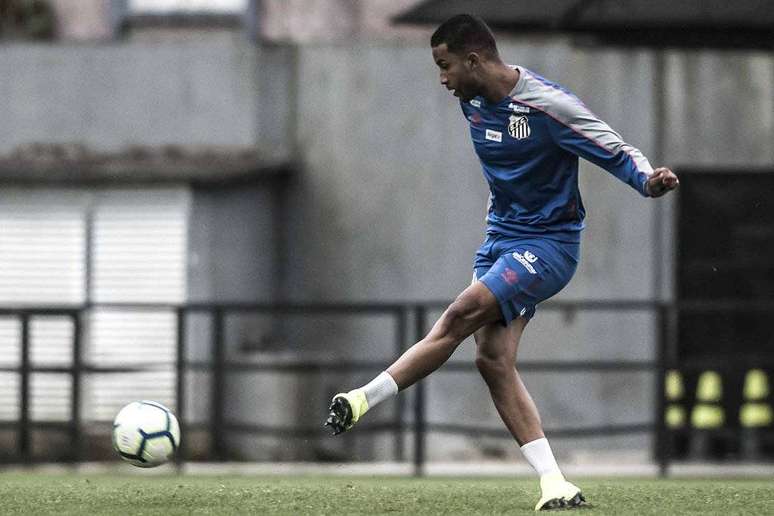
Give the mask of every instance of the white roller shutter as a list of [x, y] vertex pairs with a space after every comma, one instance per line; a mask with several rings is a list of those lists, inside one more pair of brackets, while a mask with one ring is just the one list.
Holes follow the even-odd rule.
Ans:
[[166, 189], [162, 190], [123, 190], [101, 192], [94, 210], [92, 245], [92, 300], [96, 303], [182, 303], [185, 298], [187, 224], [190, 196], [186, 189]]
[[13, 306], [39, 304], [82, 304], [85, 300], [85, 266], [86, 228], [84, 215], [89, 201], [88, 194], [75, 190], [30, 190], [8, 189], [0, 192], [0, 304]]

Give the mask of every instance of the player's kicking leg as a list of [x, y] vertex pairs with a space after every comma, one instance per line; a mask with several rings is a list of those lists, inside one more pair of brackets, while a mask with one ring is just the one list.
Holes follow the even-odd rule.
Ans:
[[528, 392], [515, 367], [517, 351], [522, 333], [527, 323], [526, 318], [518, 317], [507, 328], [499, 324], [489, 324], [474, 333], [477, 347], [476, 364], [490, 391], [491, 396], [496, 408], [507, 428], [521, 447], [521, 451], [540, 477], [541, 497], [534, 510], [545, 510], [578, 507], [586, 501], [579, 488], [565, 480], [552, 453], [550, 446], [543, 433], [540, 417], [535, 404]]
[[498, 302], [490, 290], [481, 283], [477, 282], [463, 291], [441, 316], [426, 337], [412, 346], [395, 362], [389, 368], [363, 387], [344, 393], [340, 393], [334, 396], [325, 425], [330, 427], [335, 435], [348, 430], [373, 406], [415, 383], [435, 370], [445, 363], [460, 343], [474, 332], [483, 326], [501, 319], [500, 308]]

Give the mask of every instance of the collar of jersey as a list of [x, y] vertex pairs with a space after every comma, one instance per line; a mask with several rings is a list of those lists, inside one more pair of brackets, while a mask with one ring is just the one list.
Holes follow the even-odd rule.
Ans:
[[514, 95], [516, 95], [523, 88], [525, 81], [525, 72], [524, 68], [517, 65], [506, 65], [519, 71], [519, 78], [510, 93], [499, 101], [495, 103], [491, 103], [487, 102], [483, 96], [478, 96], [474, 98], [479, 99], [482, 105], [491, 106], [496, 106], [507, 101], [507, 102], [511, 102]]

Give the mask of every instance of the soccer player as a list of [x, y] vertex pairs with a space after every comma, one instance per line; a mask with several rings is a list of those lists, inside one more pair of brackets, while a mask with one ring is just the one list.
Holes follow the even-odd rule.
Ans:
[[522, 67], [509, 65], [501, 61], [492, 32], [480, 18], [459, 14], [444, 22], [431, 37], [432, 56], [440, 71], [440, 81], [460, 102], [462, 112], [469, 122], [471, 138], [490, 189], [486, 239], [474, 256], [474, 281], [448, 307], [424, 339], [416, 343], [383, 372], [365, 386], [334, 396], [326, 423], [336, 435], [352, 428], [368, 410], [439, 368], [467, 336], [474, 335], [477, 348], [475, 362], [488, 387], [494, 403], [504, 423], [539, 476], [541, 495], [535, 510], [577, 507], [585, 501], [580, 489], [564, 479], [543, 432], [538, 411], [516, 369], [516, 357], [521, 335], [539, 303], [558, 293], [571, 279], [579, 259], [579, 242], [585, 213], [578, 186], [578, 160], [579, 156], [603, 168], [646, 197], [660, 197], [678, 186], [677, 176], [668, 168], [653, 168], [639, 150], [624, 142], [621, 137], [568, 90]]

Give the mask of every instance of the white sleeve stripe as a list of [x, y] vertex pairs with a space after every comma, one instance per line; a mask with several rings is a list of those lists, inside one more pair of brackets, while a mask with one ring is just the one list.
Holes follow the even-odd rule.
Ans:
[[[625, 152], [631, 159], [638, 171], [648, 176], [652, 174], [652, 169], [647, 161], [641, 153], [639, 156], [630, 151], [637, 149], [623, 142], [615, 148], [609, 148], [597, 139], [585, 134], [582, 130], [570, 123], [563, 121], [556, 116], [538, 106], [513, 97], [513, 100], [545, 114], [553, 119], [558, 123], [567, 127], [585, 139], [598, 147], [612, 156], [616, 155], [621, 151]], [[644, 168], [640, 163], [638, 158], [644, 161]]]
[[[624, 142], [621, 136], [596, 116], [575, 97], [561, 90], [545, 84], [525, 70], [530, 79], [521, 93], [511, 97], [515, 101], [521, 103], [546, 114], [556, 121], [572, 130], [587, 140], [614, 156], [619, 152], [623, 151], [631, 158], [637, 170], [649, 176], [654, 172], [646, 157], [636, 148]], [[549, 106], [565, 108], [566, 116], [559, 112], [549, 112]]]

